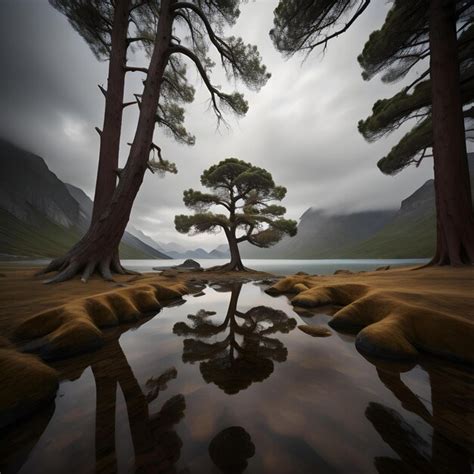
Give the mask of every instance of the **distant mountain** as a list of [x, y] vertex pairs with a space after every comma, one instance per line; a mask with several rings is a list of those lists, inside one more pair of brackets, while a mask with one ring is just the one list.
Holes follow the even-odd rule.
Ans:
[[187, 250], [183, 252], [169, 251], [166, 253], [173, 258], [178, 259], [221, 259], [226, 258], [229, 256], [222, 252], [217, 251], [215, 249], [210, 252], [208, 252], [202, 248], [198, 248], [193, 250]]
[[38, 226], [42, 223], [42, 219], [47, 219], [67, 229], [71, 229], [80, 218], [79, 204], [71, 195], [65, 185], [48, 168], [43, 159], [31, 153], [26, 152], [7, 142], [0, 140], [0, 208], [23, 222]]
[[[92, 201], [82, 190], [72, 185], [63, 183], [55, 174], [51, 172], [42, 158], [26, 151], [0, 138], [0, 257], [20, 256], [37, 258], [58, 256], [67, 251], [79, 238], [87, 230], [92, 211]], [[163, 253], [159, 252], [131, 234], [126, 233], [119, 248], [123, 258], [169, 258]]]
[[[370, 211], [347, 214], [331, 214], [323, 210], [310, 208], [301, 216], [298, 226], [298, 234], [292, 238], [286, 238], [270, 249], [259, 249], [250, 245], [242, 246], [242, 255], [246, 258], [418, 258], [429, 257], [434, 255], [436, 223], [434, 181], [430, 179], [403, 201], [398, 211]], [[468, 157], [471, 176], [471, 188], [474, 188], [474, 153], [469, 153]]]
[[[393, 258], [430, 257], [434, 255], [436, 242], [436, 218], [435, 201], [434, 180], [428, 180], [410, 196], [403, 200], [399, 210], [390, 222], [379, 231], [364, 241], [341, 250], [341, 257], [363, 258]], [[471, 180], [471, 189], [474, 189], [474, 153], [469, 153], [468, 158]]]
[[222, 245], [215, 249], [209, 252], [201, 248], [193, 249], [187, 249], [183, 246], [179, 244], [171, 242], [167, 243], [158, 242], [143, 232], [133, 227], [129, 227], [129, 232], [140, 239], [143, 242], [155, 249], [165, 254], [174, 259], [224, 259], [229, 257], [228, 245], [226, 244]]
[[334, 258], [339, 253], [339, 249], [355, 242], [360, 242], [366, 239], [382, 228], [394, 216], [395, 212], [391, 210], [381, 211], [368, 211], [349, 214], [331, 214], [319, 209], [310, 208], [301, 216], [298, 226], [298, 234], [292, 238], [284, 238], [280, 243], [269, 249], [261, 249], [247, 244], [243, 250], [243, 257], [248, 258]]
[[226, 244], [226, 250], [224, 251], [222, 251], [217, 248], [213, 250], [210, 252], [209, 253], [210, 258], [221, 259], [225, 259], [230, 258], [230, 253], [228, 249], [228, 247]]
[[[169, 258], [166, 254], [154, 246], [143, 240], [139, 237], [126, 230], [122, 239], [122, 243], [141, 252], [149, 256], [145, 258]], [[92, 216], [93, 202], [81, 189], [70, 184], [66, 184], [67, 189], [74, 198], [79, 203], [80, 209], [80, 214], [85, 223], [79, 222], [79, 226], [83, 226], [83, 230], [86, 231]], [[147, 236], [140, 231], [136, 232], [146, 237]], [[151, 239], [152, 242], [155, 242]]]
[[140, 230], [139, 230], [132, 226], [128, 226], [127, 228], [129, 233], [133, 236], [134, 236], [147, 245], [152, 248], [161, 253], [165, 254], [169, 256], [169, 254], [161, 247], [162, 246], [149, 236]]

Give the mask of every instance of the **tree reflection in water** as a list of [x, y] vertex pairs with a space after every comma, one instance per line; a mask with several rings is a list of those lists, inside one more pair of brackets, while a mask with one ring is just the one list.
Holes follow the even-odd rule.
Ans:
[[148, 394], [143, 392], [117, 340], [107, 345], [107, 357], [91, 364], [96, 384], [96, 472], [117, 472], [117, 465], [115, 447], [115, 420], [117, 384], [121, 388], [126, 404], [135, 457], [135, 472], [147, 472], [174, 473], [174, 465], [180, 457], [182, 441], [172, 427], [184, 417], [185, 403], [184, 396], [180, 394], [172, 397], [165, 402], [157, 413], [150, 414], [148, 405], [158, 397], [159, 393], [167, 388], [167, 383], [177, 377], [177, 371], [173, 368], [167, 370], [157, 377], [149, 379], [146, 383]]
[[[369, 360], [377, 367], [377, 373], [381, 381], [401, 403], [404, 409], [417, 415], [432, 427], [433, 431], [431, 444], [397, 411], [382, 404], [374, 402], [369, 403], [365, 414], [384, 441], [396, 452], [400, 459], [389, 457], [376, 457], [373, 462], [379, 474], [425, 473], [430, 474], [452, 473], [457, 474], [472, 474], [470, 459], [473, 453], [474, 413], [474, 398], [472, 390], [472, 381], [460, 376], [452, 377], [447, 368], [442, 369], [434, 362], [428, 360], [420, 365], [429, 374], [431, 391], [431, 412], [420, 399], [402, 380], [401, 373], [413, 368], [413, 366]], [[453, 366], [452, 371], [457, 372]]]
[[[227, 313], [222, 324], [216, 324], [208, 320], [213, 313], [202, 310], [188, 317], [192, 325], [180, 321], [174, 325], [173, 332], [180, 336], [195, 336], [184, 340], [183, 357], [184, 362], [200, 362], [200, 372], [207, 383], [214, 383], [227, 394], [235, 394], [247, 388], [253, 383], [263, 381], [273, 372], [274, 362], [282, 362], [286, 361], [288, 351], [281, 341], [271, 336], [280, 333], [287, 333], [296, 327], [297, 322], [294, 318], [290, 318], [282, 311], [263, 306], [255, 307], [244, 313], [238, 311], [237, 306], [242, 283], [233, 283], [228, 287], [224, 287], [222, 291], [230, 291], [231, 295]], [[216, 342], [206, 342], [202, 340], [220, 335], [225, 334], [223, 339]]]
[[[182, 394], [175, 395], [164, 402], [156, 413], [150, 413], [149, 404], [158, 398], [169, 382], [178, 376], [175, 368], [166, 369], [160, 376], [148, 378], [143, 391], [120, 345], [119, 340], [120, 335], [132, 328], [136, 329], [150, 320], [150, 316], [133, 324], [120, 326], [109, 330], [106, 343], [103, 347], [92, 353], [86, 353], [71, 359], [67, 359], [56, 362], [54, 366], [60, 373], [61, 379], [74, 381], [80, 378], [89, 366], [92, 370], [96, 388], [95, 433], [95, 473], [114, 473], [118, 471], [116, 451], [116, 418], [117, 390], [119, 386], [125, 400], [134, 454], [134, 464], [132, 468], [133, 472], [173, 473], [178, 472], [175, 467], [181, 453], [182, 442], [173, 427], [184, 417], [185, 399]], [[21, 423], [18, 429], [13, 428], [4, 433], [0, 433], [0, 464], [2, 472], [15, 473], [19, 471], [43, 433], [54, 412], [54, 403], [25, 423]], [[59, 458], [62, 454], [55, 453]], [[83, 463], [82, 458], [77, 464]]]
[[208, 449], [209, 455], [213, 462], [223, 474], [240, 474], [244, 472], [248, 464], [248, 459], [254, 456], [255, 452], [255, 447], [250, 436], [244, 428], [237, 426], [233, 426], [223, 430], [216, 435], [211, 441]]

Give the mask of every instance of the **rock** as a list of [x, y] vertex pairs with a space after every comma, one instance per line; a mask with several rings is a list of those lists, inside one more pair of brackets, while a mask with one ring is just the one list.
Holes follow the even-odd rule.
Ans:
[[309, 325], [299, 325], [298, 328], [299, 329], [303, 332], [314, 337], [326, 337], [331, 336], [332, 332], [327, 328], [323, 326]]
[[295, 273], [295, 275], [304, 276], [308, 276], [309, 274], [303, 271], [298, 271], [300, 272]]
[[202, 268], [200, 264], [194, 260], [192, 259], [187, 259], [181, 264], [176, 266], [179, 268], [190, 268], [197, 269]]
[[158, 271], [162, 271], [164, 276], [168, 276], [163, 272], [170, 271], [182, 272], [199, 271], [203, 271], [203, 269], [197, 261], [191, 259], [187, 259], [181, 264], [172, 266], [160, 267], [153, 267], [153, 270]]
[[387, 266], [383, 266], [376, 268], [376, 271], [385, 271], [390, 269], [391, 268], [390, 265], [385, 265]]
[[353, 274], [353, 272], [349, 270], [345, 269], [339, 269], [334, 272], [334, 275], [346, 274], [348, 275]]
[[278, 279], [274, 278], [270, 278], [266, 279], [263, 279], [255, 282], [256, 285], [271, 285], [275, 283]]

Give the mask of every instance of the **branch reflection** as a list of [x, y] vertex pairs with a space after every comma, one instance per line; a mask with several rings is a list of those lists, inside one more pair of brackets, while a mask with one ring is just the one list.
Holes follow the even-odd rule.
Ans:
[[[263, 306], [255, 307], [244, 313], [237, 310], [242, 283], [234, 283], [222, 290], [231, 292], [228, 310], [222, 323], [216, 323], [209, 318], [215, 314], [201, 309], [196, 315], [188, 315], [191, 324], [183, 322], [176, 323], [172, 331], [177, 335], [195, 337], [184, 339], [183, 362], [200, 362], [200, 371], [206, 383], [214, 383], [227, 394], [235, 394], [247, 388], [253, 383], [265, 380], [274, 371], [274, 362], [286, 362], [288, 352], [283, 343], [273, 336], [279, 333], [287, 333], [296, 327], [296, 320], [287, 316], [283, 311]], [[214, 340], [220, 335], [225, 335], [221, 340]], [[204, 341], [213, 337], [212, 342]]]
[[418, 425], [408, 421], [396, 410], [379, 403], [370, 402], [366, 410], [366, 416], [384, 441], [397, 453], [399, 459], [385, 456], [375, 458], [374, 463], [379, 474], [390, 474], [410, 472], [472, 474], [470, 462], [473, 452], [472, 434], [474, 427], [474, 398], [472, 390], [472, 381], [455, 374], [457, 369], [454, 365], [450, 368], [439, 368], [436, 363], [428, 359], [420, 364], [429, 375], [431, 391], [431, 412], [426, 405], [402, 380], [401, 373], [414, 367], [405, 365], [370, 361], [376, 365], [378, 377], [400, 402], [404, 409], [422, 418], [433, 430], [431, 440], [418, 431]]

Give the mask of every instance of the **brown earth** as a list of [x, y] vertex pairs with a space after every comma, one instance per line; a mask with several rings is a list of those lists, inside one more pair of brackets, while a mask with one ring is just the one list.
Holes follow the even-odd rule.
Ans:
[[324, 276], [296, 275], [283, 278], [266, 291], [270, 294], [291, 294], [292, 305], [307, 308], [313, 308], [330, 304], [341, 306], [328, 325], [337, 330], [357, 333], [356, 346], [362, 352], [368, 355], [391, 359], [408, 359], [416, 357], [419, 350], [474, 365], [474, 267], [466, 267], [429, 267], [418, 269], [399, 269], [359, 273], [341, 272], [336, 275]]
[[266, 277], [264, 273], [229, 274], [207, 272], [181, 273], [169, 271], [162, 275], [156, 273], [133, 277], [119, 276], [113, 284], [94, 277], [86, 285], [78, 279], [55, 285], [44, 285], [40, 279], [34, 276], [35, 268], [22, 269], [5, 266], [0, 273], [0, 384], [2, 388], [0, 398], [0, 428], [29, 415], [41, 406], [54, 400], [59, 383], [58, 373], [41, 360], [60, 359], [96, 349], [104, 343], [103, 329], [136, 321], [172, 302], [181, 299], [184, 294], [201, 290], [203, 282]]
[[[33, 275], [36, 269], [3, 266], [0, 270], [0, 364], [0, 382], [2, 389], [0, 400], [0, 427], [28, 415], [38, 407], [54, 398], [58, 385], [58, 374], [41, 360], [62, 358], [98, 348], [103, 342], [103, 330], [108, 327], [135, 321], [182, 297], [186, 293], [198, 293], [206, 282], [220, 282], [234, 280], [267, 279], [269, 275], [261, 272], [247, 273], [197, 272], [183, 273], [168, 271], [161, 275], [154, 273], [135, 277], [119, 276], [114, 284], [94, 277], [85, 285], [79, 279], [55, 285], [45, 285]], [[271, 294], [289, 293], [295, 309], [334, 305], [339, 307], [329, 324], [336, 330], [357, 332], [356, 345], [363, 354], [392, 359], [414, 359], [420, 350], [470, 364], [474, 364], [474, 268], [435, 267], [420, 269], [403, 269], [358, 273], [343, 272], [330, 276], [295, 275], [281, 279], [266, 291]], [[315, 332], [302, 325], [301, 330], [308, 333]], [[33, 351], [41, 356], [26, 354], [20, 351]]]

